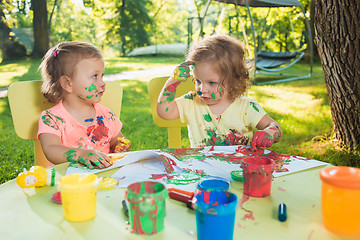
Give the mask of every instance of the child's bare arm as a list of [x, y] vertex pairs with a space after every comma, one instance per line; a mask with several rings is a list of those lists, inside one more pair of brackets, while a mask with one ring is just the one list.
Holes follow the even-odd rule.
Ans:
[[173, 75], [167, 80], [160, 94], [158, 99], [157, 110], [158, 115], [162, 118], [168, 120], [179, 118], [179, 113], [175, 99], [176, 89], [180, 83], [187, 80], [190, 76], [190, 66], [193, 64], [190, 62], [184, 62], [177, 67], [174, 71]]
[[86, 166], [90, 169], [99, 168], [105, 168], [110, 166], [110, 160], [108, 156], [104, 153], [100, 151], [95, 150], [91, 150], [83, 148], [71, 148], [63, 146], [59, 137], [53, 134], [44, 133], [40, 135], [40, 140], [44, 153], [48, 160], [54, 164], [58, 164], [66, 162], [76, 162], [82, 165]]
[[267, 115], [266, 115], [258, 122], [257, 127], [258, 131], [256, 131], [251, 142], [251, 148], [253, 151], [257, 147], [263, 147], [268, 148], [272, 146], [272, 144], [279, 141], [282, 135], [282, 130], [280, 126], [277, 122]]

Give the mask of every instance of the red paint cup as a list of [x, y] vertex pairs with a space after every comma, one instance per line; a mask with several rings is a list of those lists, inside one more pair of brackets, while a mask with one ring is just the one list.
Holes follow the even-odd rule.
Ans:
[[244, 179], [243, 190], [246, 195], [254, 197], [265, 197], [270, 195], [272, 179], [273, 178], [272, 174], [274, 170], [274, 161], [268, 158], [250, 157], [245, 158], [241, 164], [241, 168], [243, 169], [243, 175]]

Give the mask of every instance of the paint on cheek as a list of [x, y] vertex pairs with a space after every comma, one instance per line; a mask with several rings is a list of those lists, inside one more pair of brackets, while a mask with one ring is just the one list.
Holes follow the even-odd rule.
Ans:
[[211, 95], [212, 99], [215, 99], [215, 94], [214, 91]]
[[197, 94], [201, 96], [202, 94], [202, 92], [201, 91], [197, 91]]
[[221, 98], [222, 96], [223, 92], [221, 88], [219, 88], [219, 93]]
[[90, 92], [94, 90], [97, 91], [97, 89], [95, 85], [93, 84], [91, 84], [90, 87], [86, 88], [84, 88]]
[[80, 95], [77, 95], [78, 98], [82, 100], [86, 100], [86, 98], [79, 94]]

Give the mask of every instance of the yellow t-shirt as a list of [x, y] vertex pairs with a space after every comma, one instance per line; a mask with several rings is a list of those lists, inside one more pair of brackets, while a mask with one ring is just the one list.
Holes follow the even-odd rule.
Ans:
[[220, 115], [213, 114], [207, 104], [195, 93], [190, 92], [175, 100], [178, 107], [181, 121], [187, 123], [189, 139], [190, 139], [191, 147], [196, 147], [216, 145], [248, 145], [253, 136], [253, 131], [261, 119], [266, 113], [263, 109], [254, 99], [243, 96], [236, 98], [232, 104]]

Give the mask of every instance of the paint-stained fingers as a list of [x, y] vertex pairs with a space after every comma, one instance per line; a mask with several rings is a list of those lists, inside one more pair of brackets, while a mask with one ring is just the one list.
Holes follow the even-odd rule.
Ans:
[[81, 165], [82, 165], [90, 169], [94, 169], [94, 167], [89, 159], [80, 158], [77, 162]]
[[176, 81], [180, 81], [185, 82], [190, 76], [190, 66], [194, 65], [194, 63], [190, 61], [189, 61], [181, 63], [179, 66], [176, 67], [174, 71], [173, 78]]
[[188, 67], [196, 65], [195, 64], [195, 63], [191, 61], [186, 61], [182, 63], [181, 62], [180, 66]]
[[265, 138], [267, 139], [264, 139], [263, 144], [262, 143], [263, 147], [267, 148], [271, 147], [273, 143], [273, 139], [269, 138]]
[[102, 153], [104, 152], [97, 151], [98, 159], [102, 167], [102, 168], [106, 168], [112, 165], [111, 162], [110, 158], [106, 155], [108, 154]]
[[251, 144], [251, 150], [254, 151], [256, 147], [263, 147], [268, 148], [272, 146], [273, 140], [271, 135], [265, 131], [263, 130], [260, 130], [256, 131], [253, 137]]
[[251, 144], [251, 150], [254, 151], [255, 151], [255, 149], [257, 146], [257, 140], [258, 136], [255, 134], [252, 139]]

